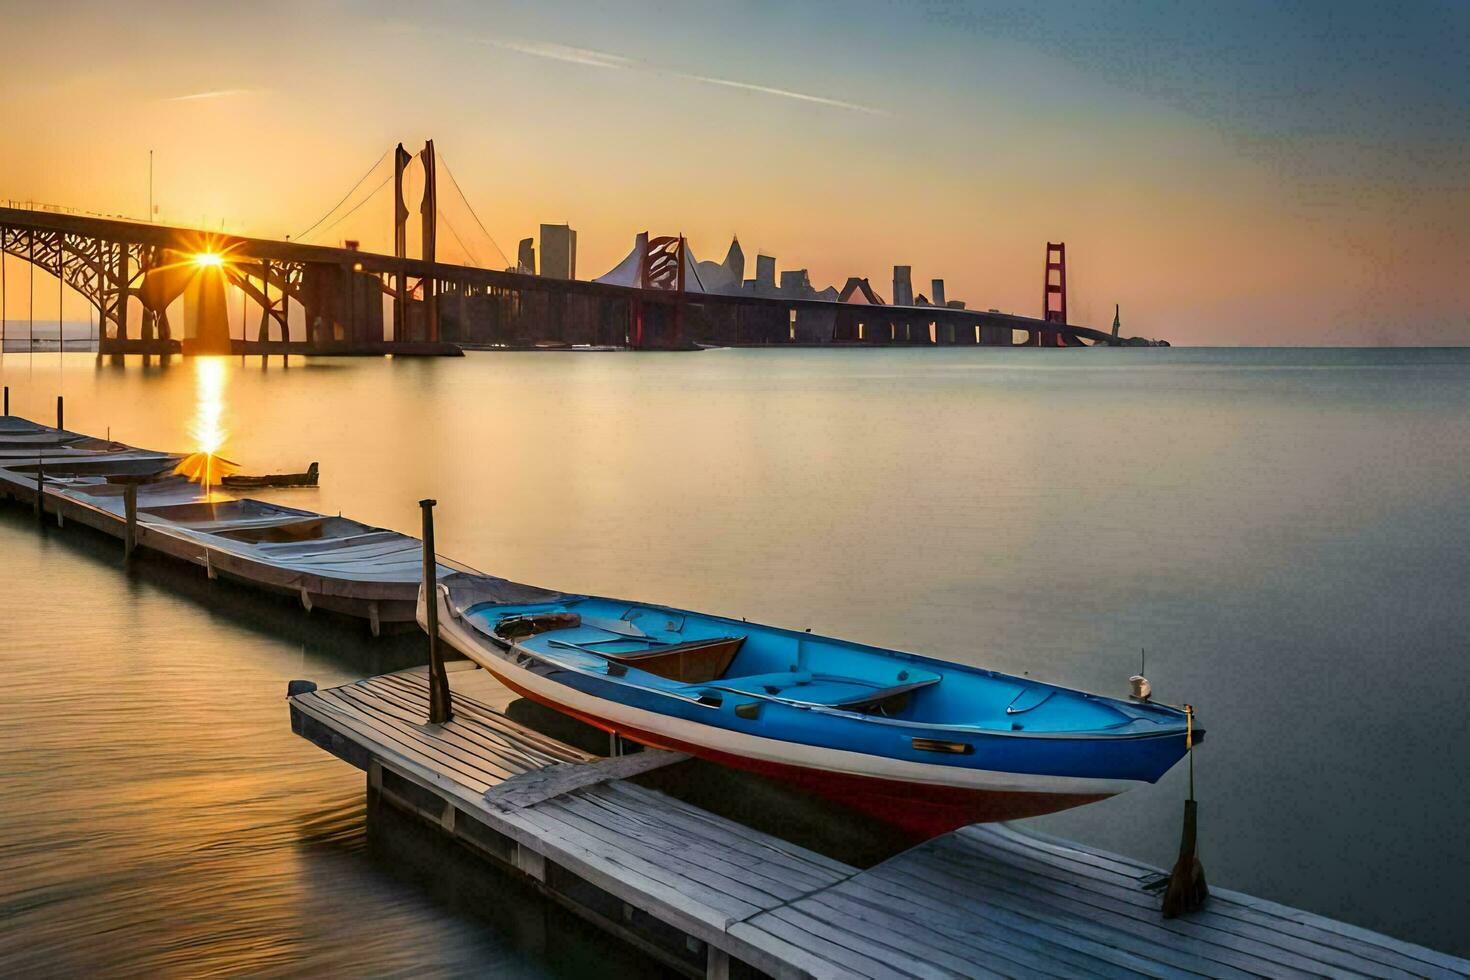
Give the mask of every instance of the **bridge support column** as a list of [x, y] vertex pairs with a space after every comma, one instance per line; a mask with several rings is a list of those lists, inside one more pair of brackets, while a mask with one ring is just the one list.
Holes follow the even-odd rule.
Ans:
[[981, 324], [980, 343], [986, 346], [1010, 346], [1012, 342], [1012, 331], [1010, 327], [1001, 325]]
[[131, 293], [130, 288], [131, 277], [130, 273], [129, 250], [127, 243], [117, 242], [116, 281], [117, 292], [115, 322], [115, 340], [124, 344], [129, 338], [129, 310]]

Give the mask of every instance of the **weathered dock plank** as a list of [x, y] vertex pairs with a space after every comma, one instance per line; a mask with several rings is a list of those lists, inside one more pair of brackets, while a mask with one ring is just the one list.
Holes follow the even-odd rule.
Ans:
[[459, 662], [449, 671], [457, 715], [444, 727], [426, 724], [428, 689], [423, 668], [293, 697], [293, 715], [309, 716], [319, 728], [301, 733], [366, 770], [373, 790], [529, 878], [552, 897], [688, 974], [726, 977], [743, 969], [784, 977], [1109, 977], [1433, 977], [1470, 976], [1470, 962], [1280, 905], [1216, 888], [1205, 910], [1169, 921], [1159, 914], [1158, 869], [1112, 854], [1001, 825], [977, 825], [937, 838], [863, 871], [627, 780], [635, 774], [683, 760], [679, 754], [648, 752], [608, 759], [594, 757], [511, 721], [500, 711], [514, 699], [485, 672]]

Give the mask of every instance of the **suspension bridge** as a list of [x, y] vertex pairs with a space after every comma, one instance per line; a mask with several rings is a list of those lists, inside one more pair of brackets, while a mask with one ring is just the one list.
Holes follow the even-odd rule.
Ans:
[[[66, 288], [85, 299], [96, 319], [98, 354], [243, 353], [378, 354], [458, 354], [464, 346], [520, 348], [577, 347], [684, 349], [702, 345], [763, 346], [834, 344], [937, 346], [973, 345], [1062, 347], [1117, 343], [1116, 335], [1065, 323], [1065, 305], [1053, 310], [1053, 255], [1047, 255], [1047, 302], [1042, 319], [945, 307], [892, 306], [704, 292], [691, 288], [683, 275], [658, 275], [657, 268], [685, 268], [688, 256], [683, 237], [639, 238], [648, 250], [632, 286], [535, 276], [512, 265], [487, 231], [430, 140], [417, 155], [392, 147], [327, 214], [293, 239], [261, 238], [13, 203], [0, 209], [0, 253], [23, 264], [28, 302], [34, 305], [36, 271], [55, 279], [59, 311]], [[391, 184], [392, 251], [374, 251], [340, 234], [366, 218], [382, 229], [390, 222], [373, 218]], [[19, 321], [9, 315], [4, 282], [10, 262], [0, 262], [0, 320], [8, 339]], [[417, 197], [419, 220], [411, 223], [409, 201]]]

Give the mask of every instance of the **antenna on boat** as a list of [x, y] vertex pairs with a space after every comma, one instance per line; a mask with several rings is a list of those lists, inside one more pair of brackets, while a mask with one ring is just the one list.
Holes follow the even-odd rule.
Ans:
[[1130, 688], [1130, 697], [1136, 700], [1145, 701], [1150, 700], [1152, 692], [1151, 684], [1144, 674], [1146, 659], [1146, 649], [1140, 648], [1140, 667], [1139, 672], [1129, 678]]

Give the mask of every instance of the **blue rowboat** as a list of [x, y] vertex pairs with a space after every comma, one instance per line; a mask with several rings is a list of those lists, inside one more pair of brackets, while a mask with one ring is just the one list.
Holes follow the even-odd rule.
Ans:
[[1192, 721], [1178, 707], [1109, 698], [978, 668], [816, 635], [650, 604], [548, 592], [483, 576], [458, 574], [442, 578], [438, 589], [440, 637], [522, 695], [636, 742], [679, 751], [795, 783], [885, 820], [918, 837], [933, 836], [973, 822], [1022, 818], [1089, 803], [1158, 779], [1186, 754]]

